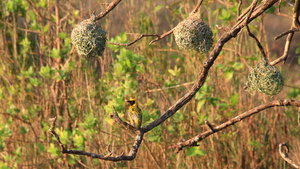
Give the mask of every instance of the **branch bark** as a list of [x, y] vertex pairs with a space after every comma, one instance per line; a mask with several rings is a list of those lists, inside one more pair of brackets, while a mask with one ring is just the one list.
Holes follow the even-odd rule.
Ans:
[[289, 158], [287, 152], [288, 154], [289, 149], [288, 145], [285, 143], [280, 143], [279, 146], [279, 152], [281, 156], [283, 159], [294, 167], [298, 169], [300, 168], [300, 165], [298, 164], [297, 164]]
[[295, 2], [293, 14], [293, 19], [291, 27], [291, 29], [275, 37], [275, 41], [276, 40], [284, 36], [284, 35], [288, 35], [286, 39], [285, 47], [284, 50], [283, 55], [271, 62], [270, 61], [270, 65], [275, 65], [283, 61], [283, 63], [285, 63], [287, 59], [289, 50], [290, 49], [290, 45], [294, 34], [294, 32], [299, 31], [300, 27], [299, 21], [298, 16], [299, 18], [300, 1], [300, 0], [296, 0]]
[[187, 93], [181, 98], [163, 114], [157, 119], [154, 121], [141, 128], [141, 131], [146, 133], [162, 123], [174, 114], [183, 106], [189, 102], [203, 85], [206, 80], [208, 73], [214, 62], [216, 60], [224, 45], [226, 43], [231, 39], [237, 35], [244, 26], [249, 23], [260, 15], [266, 10], [275, 4], [278, 0], [270, 0], [268, 1], [263, 1], [261, 5], [256, 6], [251, 15], [251, 16], [242, 18], [228, 31], [224, 33], [221, 37], [216, 43], [211, 53], [210, 53], [199, 74], [196, 81], [188, 93]]
[[210, 130], [208, 130], [188, 140], [181, 142], [178, 143], [174, 145], [175, 151], [175, 153], [177, 153], [183, 149], [185, 147], [197, 146], [197, 143], [203, 140], [209, 136], [230, 126], [235, 124], [236, 123], [240, 122], [240, 121], [249, 117], [264, 110], [272, 107], [287, 106], [293, 106], [300, 107], [300, 100], [290, 100], [287, 99], [283, 100], [275, 100], [261, 105], [247, 111], [221, 124], [216, 127], [212, 128], [210, 126]]
[[54, 130], [57, 118], [55, 117], [49, 120], [53, 121], [48, 131], [51, 134], [56, 138], [56, 140], [60, 147], [62, 153], [65, 154], [71, 154], [82, 155], [107, 161], [124, 161], [122, 160], [129, 161], [135, 159], [136, 156], [139, 148], [143, 139], [144, 133], [137, 130], [137, 134], [133, 145], [128, 155], [124, 155], [124, 153], [123, 153], [120, 155], [116, 156], [112, 156], [113, 154], [109, 151], [107, 155], [104, 155], [93, 153], [80, 150], [70, 150], [66, 149], [62, 142], [61, 142], [60, 138], [56, 132]]
[[99, 20], [103, 18], [104, 17], [118, 5], [118, 3], [119, 3], [123, 0], [115, 0], [109, 4], [106, 9], [99, 14], [95, 17], [95, 20]]

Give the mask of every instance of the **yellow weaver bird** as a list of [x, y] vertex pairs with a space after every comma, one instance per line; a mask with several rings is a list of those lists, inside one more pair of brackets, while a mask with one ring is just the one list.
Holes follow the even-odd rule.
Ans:
[[130, 99], [126, 102], [129, 103], [128, 116], [129, 114], [130, 124], [133, 126], [138, 129], [140, 129], [142, 121], [142, 112], [140, 108], [139, 108], [135, 99]]

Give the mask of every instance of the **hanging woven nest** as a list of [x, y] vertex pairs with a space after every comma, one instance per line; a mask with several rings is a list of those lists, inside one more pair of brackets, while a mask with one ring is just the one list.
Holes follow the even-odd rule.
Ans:
[[267, 61], [263, 60], [261, 62], [254, 66], [251, 70], [249, 75], [248, 76], [248, 80], [246, 84], [247, 88], [247, 90], [258, 91], [267, 95], [268, 95], [272, 96], [277, 94], [282, 91], [284, 83], [284, 79], [281, 73], [277, 67], [268, 64]]
[[80, 56], [91, 57], [95, 57], [102, 56], [104, 50], [106, 45], [106, 37], [107, 31], [103, 30], [100, 26], [96, 24], [95, 20], [95, 16], [93, 16], [89, 19], [87, 19], [78, 24], [72, 31], [71, 36], [71, 41], [72, 43], [75, 47], [77, 51]]
[[174, 29], [174, 34], [176, 43], [180, 48], [185, 49], [191, 49], [199, 52], [206, 53], [209, 51], [212, 46], [213, 42], [213, 34], [209, 26], [203, 21], [199, 15], [200, 14], [193, 13], [186, 19], [178, 24]]

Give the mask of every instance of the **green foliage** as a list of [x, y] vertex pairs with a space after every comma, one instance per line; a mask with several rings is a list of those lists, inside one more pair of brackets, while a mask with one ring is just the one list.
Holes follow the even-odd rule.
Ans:
[[[115, 108], [121, 118], [127, 122], [125, 100], [133, 96], [139, 101], [143, 114], [143, 126], [150, 123], [159, 117], [180, 98], [189, 91], [203, 65], [206, 55], [200, 55], [196, 52], [179, 50], [174, 41], [174, 36], [169, 36], [151, 45], [147, 43], [156, 37], [145, 37], [131, 46], [123, 46], [108, 44], [102, 57], [88, 59], [79, 57], [71, 42], [70, 34], [75, 25], [88, 18], [90, 14], [75, 1], [58, 1], [58, 7], [56, 1], [36, 0], [29, 1], [15, 0], [6, 0], [1, 3], [0, 20], [0, 35], [3, 40], [0, 44], [0, 102], [1, 106], [0, 141], [0, 168], [80, 168], [84, 167], [95, 168], [225, 168], [280, 168], [283, 161], [272, 152], [280, 140], [288, 138], [291, 142], [297, 142], [299, 133], [297, 127], [297, 109], [291, 107], [266, 110], [260, 114], [252, 117], [204, 140], [196, 147], [190, 147], [175, 155], [171, 147], [179, 141], [188, 139], [210, 129], [203, 123], [206, 119], [214, 126], [230, 119], [247, 110], [271, 99], [258, 95], [251, 96], [243, 90], [248, 66], [260, 58], [255, 54], [258, 50], [254, 41], [242, 32], [226, 44], [210, 70], [207, 80], [193, 99], [162, 124], [145, 135], [144, 140], [135, 160], [127, 162], [108, 163], [104, 161], [83, 156], [71, 155], [63, 155], [54, 137], [47, 134], [51, 123], [48, 119], [57, 115], [58, 119], [55, 130], [66, 148], [87, 151], [106, 155], [108, 149], [116, 155], [129, 152], [134, 141], [134, 135], [115, 123], [110, 117]], [[111, 13], [99, 21], [102, 28], [108, 30], [109, 42], [125, 44], [131, 42], [141, 34], [161, 34], [169, 30], [184, 20], [195, 7], [195, 2], [182, 1], [162, 3], [158, 1], [140, 1], [138, 6], [134, 1], [124, 4], [120, 3]], [[236, 23], [238, 2], [233, 0], [226, 0], [225, 5], [210, 1], [204, 1], [200, 10], [202, 20], [209, 25], [231, 26]], [[267, 30], [259, 23], [264, 19], [257, 19], [249, 25], [265, 47], [269, 37], [265, 37], [260, 30]], [[299, 99], [300, 92], [296, 84], [291, 88], [286, 88], [277, 97]], [[215, 41], [219, 38], [223, 31], [211, 26]], [[241, 12], [245, 11], [251, 1], [243, 1]], [[275, 18], [276, 5], [269, 15]], [[288, 75], [298, 78], [299, 72]], [[286, 3], [282, 2], [280, 7], [285, 7]], [[287, 85], [291, 80], [287, 77]], [[295, 49], [298, 54], [300, 49]]]
[[206, 154], [206, 152], [198, 147], [190, 147], [192, 148], [188, 148], [187, 155], [189, 156], [193, 156], [191, 157], [196, 156], [205, 156]]

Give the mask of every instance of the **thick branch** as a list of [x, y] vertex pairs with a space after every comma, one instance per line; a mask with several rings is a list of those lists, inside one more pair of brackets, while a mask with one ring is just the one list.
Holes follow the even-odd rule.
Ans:
[[245, 17], [240, 19], [237, 24], [236, 24], [232, 27], [230, 31], [225, 32], [218, 41], [217, 41], [213, 50], [209, 55], [200, 72], [196, 81], [193, 86], [188, 93], [187, 93], [181, 98], [162, 115], [159, 118], [143, 127], [140, 129], [144, 132], [147, 132], [151, 130], [162, 123], [174, 114], [183, 106], [191, 100], [204, 83], [207, 77], [209, 70], [218, 56], [224, 45], [227, 42], [232, 38], [235, 37], [246, 24], [254, 19], [260, 15], [266, 10], [272, 6], [279, 0], [270, 0], [268, 1], [263, 1], [264, 3], [256, 7], [255, 8], [252, 13], [250, 17]]
[[190, 139], [183, 142], [180, 142], [175, 145], [174, 144], [175, 152], [177, 153], [185, 147], [196, 146], [197, 146], [197, 143], [211, 135], [226, 128], [239, 122], [242, 120], [247, 118], [261, 111], [272, 107], [283, 106], [293, 106], [300, 107], [300, 101], [298, 100], [290, 100], [287, 99], [283, 100], [275, 100], [271, 102], [263, 104], [247, 111], [239, 115], [234, 118], [227, 121], [212, 129], [206, 131]]

